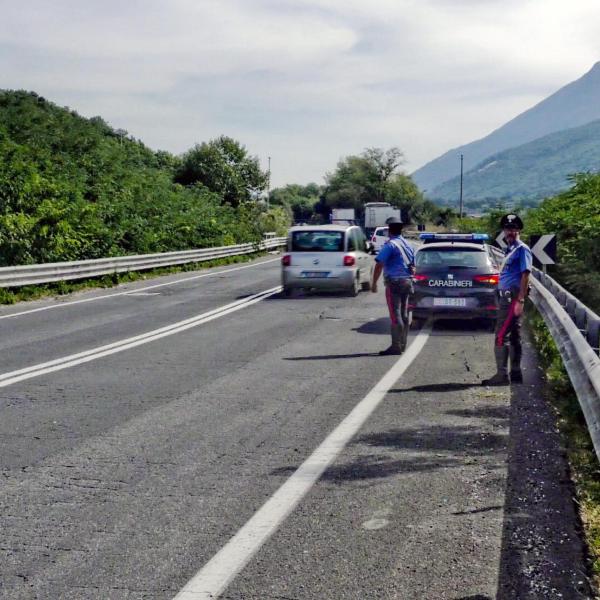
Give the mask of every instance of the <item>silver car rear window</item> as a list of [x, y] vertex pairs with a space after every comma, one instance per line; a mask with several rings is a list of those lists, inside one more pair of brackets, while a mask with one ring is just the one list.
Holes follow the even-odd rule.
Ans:
[[339, 231], [297, 231], [292, 233], [292, 244], [291, 251], [296, 252], [344, 252], [344, 233]]

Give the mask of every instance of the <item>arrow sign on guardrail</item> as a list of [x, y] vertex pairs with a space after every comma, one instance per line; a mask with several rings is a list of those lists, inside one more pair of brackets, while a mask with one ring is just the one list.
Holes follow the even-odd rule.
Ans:
[[545, 234], [543, 235], [532, 235], [530, 238], [530, 247], [534, 258], [542, 265], [556, 264], [557, 251], [556, 236], [555, 234]]
[[496, 237], [494, 241], [495, 245], [503, 251], [507, 248], [507, 244], [504, 235], [503, 231], [500, 231]]

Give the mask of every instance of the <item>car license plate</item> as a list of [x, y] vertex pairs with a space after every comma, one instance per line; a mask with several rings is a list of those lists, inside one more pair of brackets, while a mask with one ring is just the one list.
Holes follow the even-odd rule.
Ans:
[[443, 306], [462, 307], [466, 307], [466, 299], [457, 297], [435, 297], [433, 300], [433, 306]]
[[325, 278], [329, 276], [329, 272], [319, 271], [304, 271], [300, 274], [305, 278]]

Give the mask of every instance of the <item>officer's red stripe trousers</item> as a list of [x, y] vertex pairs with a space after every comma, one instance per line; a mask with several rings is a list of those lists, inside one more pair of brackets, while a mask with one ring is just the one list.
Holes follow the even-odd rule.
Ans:
[[507, 317], [501, 326], [496, 335], [496, 346], [500, 347], [504, 345], [504, 341], [506, 334], [515, 318], [515, 308], [518, 300], [516, 297], [511, 303]]

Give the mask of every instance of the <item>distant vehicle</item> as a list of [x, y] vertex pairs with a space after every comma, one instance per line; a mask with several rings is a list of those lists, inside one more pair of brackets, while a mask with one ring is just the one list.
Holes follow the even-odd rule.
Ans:
[[287, 252], [281, 257], [283, 294], [290, 297], [295, 289], [314, 289], [326, 291], [344, 291], [353, 296], [357, 295], [361, 289], [369, 290], [373, 260], [367, 252], [366, 239], [360, 227], [352, 225], [332, 225], [293, 227], [288, 231]]
[[389, 232], [388, 227], [377, 227], [374, 231], [370, 241], [371, 241], [371, 249], [374, 254], [379, 252], [379, 251], [388, 240], [389, 238]]
[[364, 204], [365, 214], [365, 230], [369, 236], [371, 236], [376, 227], [385, 226], [388, 218], [393, 217], [401, 218], [401, 210], [393, 207], [389, 203], [383, 202], [374, 202]]
[[409, 307], [412, 311], [413, 323], [431, 317], [468, 319], [482, 318], [491, 326], [495, 321], [498, 309], [496, 291], [499, 280], [499, 273], [487, 242], [488, 236], [484, 234], [457, 234], [448, 239], [448, 234], [422, 233], [420, 237], [424, 244], [418, 248], [415, 258], [414, 292]]
[[352, 225], [356, 223], [356, 219], [355, 210], [352, 208], [333, 208], [331, 214], [330, 219], [332, 224], [347, 225]]

